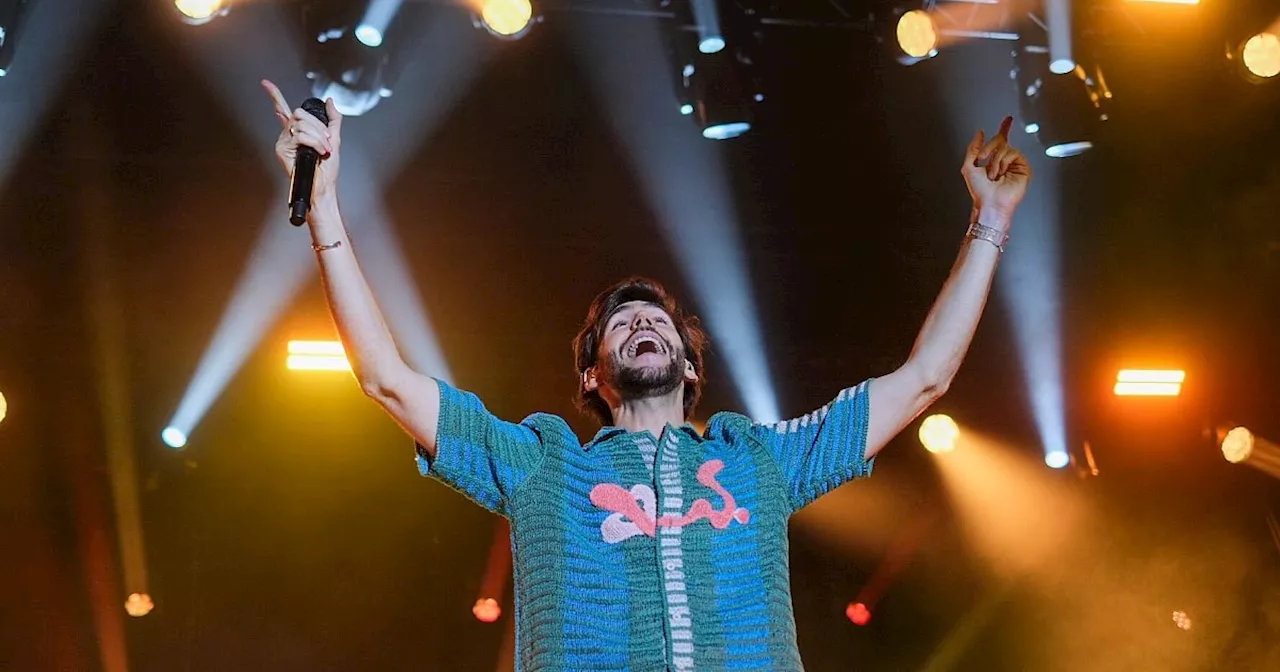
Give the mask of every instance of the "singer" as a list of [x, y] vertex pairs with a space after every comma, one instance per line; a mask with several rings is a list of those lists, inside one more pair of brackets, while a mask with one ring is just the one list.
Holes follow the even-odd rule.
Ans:
[[980, 130], [969, 145], [960, 170], [974, 202], [957, 260], [905, 361], [897, 370], [840, 391], [828, 404], [800, 418], [761, 425], [733, 412], [714, 415], [701, 435], [688, 424], [707, 372], [703, 365], [704, 332], [657, 282], [629, 278], [596, 296], [574, 344], [578, 404], [604, 427], [583, 445], [562, 418], [537, 413], [516, 424], [493, 417], [476, 396], [410, 369], [400, 356], [351, 249], [336, 198], [342, 118], [329, 102], [327, 125], [302, 110], [291, 112], [277, 87], [264, 81], [283, 126], [275, 151], [288, 172], [300, 147], [310, 147], [321, 155], [308, 222], [331, 312], [361, 387], [415, 439], [418, 469], [511, 521], [518, 670], [802, 670], [791, 603], [787, 537], [789, 515], [849, 480], [868, 476], [881, 448], [949, 388], [973, 337], [1016, 209], [1026, 193], [1032, 172], [1024, 156], [1008, 144], [1009, 117], [989, 142]]

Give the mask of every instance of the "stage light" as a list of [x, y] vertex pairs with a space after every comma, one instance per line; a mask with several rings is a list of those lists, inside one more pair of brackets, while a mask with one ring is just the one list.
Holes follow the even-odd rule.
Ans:
[[765, 346], [765, 338], [746, 260], [749, 256], [739, 229], [737, 206], [723, 152], [709, 142], [692, 142], [687, 120], [676, 114], [680, 104], [689, 104], [695, 114], [698, 89], [689, 87], [691, 77], [698, 81], [693, 65], [702, 58], [723, 58], [752, 44], [758, 30], [736, 31], [734, 22], [725, 21], [728, 48], [717, 54], [700, 54], [693, 35], [674, 22], [642, 21], [633, 30], [601, 31], [598, 19], [568, 19], [582, 68], [592, 79], [600, 106], [605, 110], [654, 218], [710, 333], [747, 415], [759, 423], [776, 423], [782, 419]]
[[695, 39], [690, 39], [686, 31], [678, 30], [668, 34], [668, 48], [681, 66], [677, 95], [681, 113], [695, 118], [704, 138], [715, 140], [726, 140], [742, 136], [754, 127], [754, 106], [764, 99], [756, 69], [755, 57], [761, 36], [758, 17], [751, 11], [734, 3], [720, 3], [715, 0], [694, 0], [688, 4], [689, 15], [677, 14], [677, 21], [692, 21], [698, 31]]
[[1200, 0], [1127, 0], [1128, 2], [1137, 3], [1167, 4], [1198, 5]]
[[165, 444], [174, 449], [180, 449], [186, 446], [187, 440], [187, 434], [177, 427], [169, 426], [162, 431], [161, 437]]
[[1280, 38], [1276, 34], [1263, 32], [1250, 37], [1240, 48], [1240, 61], [1245, 70], [1257, 80], [1270, 80], [1280, 74]]
[[190, 25], [203, 25], [228, 12], [229, 8], [223, 0], [174, 0], [174, 5], [182, 20]]
[[740, 58], [735, 50], [731, 49], [711, 54], [698, 53], [693, 63], [683, 68], [684, 85], [692, 100], [692, 111], [698, 122], [704, 138], [715, 140], [725, 140], [741, 136], [752, 128], [754, 117], [751, 107], [752, 103], [763, 96], [750, 96], [741, 84], [745, 74], [738, 69], [749, 65], [749, 60]]
[[1100, 68], [1094, 68], [1092, 73], [1077, 62], [1066, 74], [1054, 74], [1048, 52], [1044, 47], [1019, 43], [1013, 51], [1015, 63], [1012, 76], [1020, 93], [1019, 102], [1025, 131], [1035, 135], [1045, 149], [1045, 155], [1052, 158], [1065, 158], [1079, 155], [1093, 148], [1102, 122], [1107, 120], [1106, 106], [1112, 95]]
[[1118, 372], [1114, 390], [1115, 396], [1178, 396], [1185, 379], [1185, 372], [1178, 370], [1147, 370], [1125, 369]]
[[386, 33], [402, 4], [404, 0], [370, 0], [368, 6], [354, 31], [355, 38], [361, 43], [371, 48], [377, 48], [383, 44]]
[[381, 30], [371, 25], [362, 23], [355, 30], [355, 36], [359, 41], [367, 46], [376, 48], [382, 44], [383, 40], [383, 34]]
[[27, 0], [0, 0], [0, 77], [6, 76], [15, 54], [18, 35], [22, 32], [26, 32], [22, 25], [26, 22], [26, 14], [32, 3]]
[[1236, 427], [1227, 432], [1221, 443], [1221, 450], [1226, 460], [1232, 463], [1240, 463], [1245, 461], [1251, 456], [1255, 442], [1253, 433], [1245, 427]]
[[402, 60], [398, 49], [393, 48], [395, 41], [391, 24], [399, 7], [396, 0], [375, 0], [361, 18], [350, 16], [345, 18], [325, 12], [309, 11], [304, 14], [304, 31], [315, 37], [306, 48], [306, 77], [312, 81], [312, 95], [323, 100], [331, 98], [338, 111], [345, 116], [361, 116], [376, 107], [382, 99], [392, 95], [392, 83], [398, 73]]
[[690, 0], [690, 8], [693, 20], [698, 32], [698, 50], [702, 53], [707, 54], [718, 53], [726, 47], [726, 40], [722, 29], [716, 0]]
[[1192, 624], [1190, 617], [1184, 612], [1180, 611], [1175, 611], [1173, 614], [1173, 621], [1178, 628], [1188, 632], [1191, 628]]
[[863, 626], [869, 622], [871, 615], [870, 611], [865, 604], [859, 602], [857, 603], [850, 603], [847, 607], [845, 612], [848, 619], [856, 625]]
[[1045, 26], [1048, 39], [1049, 71], [1054, 74], [1063, 75], [1071, 72], [1077, 67], [1072, 52], [1072, 25], [1070, 0], [1044, 0]]
[[287, 368], [291, 370], [334, 371], [350, 371], [351, 367], [341, 343], [336, 341], [290, 341], [288, 347]]
[[124, 605], [127, 613], [131, 616], [136, 617], [141, 617], [150, 613], [154, 608], [154, 604], [151, 598], [146, 593], [133, 593], [128, 596]]
[[1070, 455], [1066, 451], [1060, 450], [1052, 450], [1045, 453], [1045, 464], [1051, 468], [1056, 469], [1061, 469], [1067, 466], [1070, 462]]
[[937, 27], [932, 17], [925, 10], [911, 10], [903, 14], [899, 19], [896, 26], [896, 35], [898, 44], [903, 53], [914, 59], [922, 60], [937, 55], [938, 37]]
[[7, 415], [7, 402], [5, 396], [0, 392], [0, 422], [3, 422]]
[[472, 610], [475, 617], [482, 622], [487, 623], [492, 623], [497, 621], [501, 614], [501, 609], [496, 600], [489, 598], [482, 598], [475, 603]]
[[1236, 426], [1227, 431], [1219, 430], [1217, 435], [1220, 442], [1220, 449], [1225, 459], [1231, 463], [1248, 465], [1276, 478], [1280, 478], [1280, 446], [1242, 426]]
[[934, 453], [946, 453], [954, 450], [960, 433], [959, 427], [950, 416], [943, 414], [929, 415], [922, 423], [918, 432], [919, 439], [927, 451]]
[[503, 39], [517, 39], [526, 35], [535, 20], [531, 0], [484, 0], [480, 7], [478, 18], [480, 25], [494, 36]]

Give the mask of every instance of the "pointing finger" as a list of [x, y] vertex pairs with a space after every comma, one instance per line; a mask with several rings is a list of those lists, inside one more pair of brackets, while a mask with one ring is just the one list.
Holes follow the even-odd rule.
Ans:
[[1007, 143], [1009, 133], [1013, 120], [1013, 116], [1006, 116], [1003, 120], [999, 129], [997, 136], [1001, 138]]
[[288, 105], [283, 95], [278, 88], [278, 87], [268, 80], [264, 79], [260, 83], [272, 99], [277, 116], [282, 119], [283, 123], [287, 124], [290, 114]]

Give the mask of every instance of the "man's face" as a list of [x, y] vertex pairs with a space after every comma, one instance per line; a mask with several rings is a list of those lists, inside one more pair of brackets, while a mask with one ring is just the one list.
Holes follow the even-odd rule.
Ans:
[[602, 383], [610, 386], [623, 398], [642, 398], [669, 394], [681, 386], [693, 369], [686, 364], [682, 342], [670, 316], [658, 306], [641, 300], [622, 304], [607, 320], [601, 340], [599, 358]]

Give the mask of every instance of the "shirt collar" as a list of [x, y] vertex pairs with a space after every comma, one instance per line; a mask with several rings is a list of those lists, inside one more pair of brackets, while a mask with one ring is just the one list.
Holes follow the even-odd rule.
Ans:
[[[617, 437], [629, 434], [629, 432], [624, 428], [613, 426], [605, 426], [600, 429], [591, 441], [583, 446], [583, 450], [589, 450], [597, 445], [606, 443]], [[705, 440], [690, 423], [685, 423], [677, 427], [668, 423], [666, 427], [672, 431], [678, 431], [683, 433], [694, 440], [700, 442]]]

